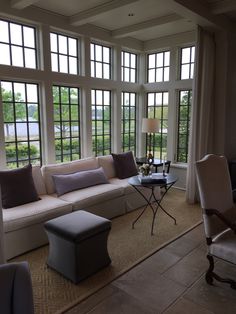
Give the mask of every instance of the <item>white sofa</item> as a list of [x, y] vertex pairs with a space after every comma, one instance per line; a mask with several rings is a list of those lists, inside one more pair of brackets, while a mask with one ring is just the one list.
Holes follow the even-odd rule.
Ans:
[[[33, 177], [36, 189], [40, 197], [40, 200], [12, 208], [7, 209], [3, 209], [3, 221], [4, 227], [6, 255], [7, 259], [11, 258], [38, 247], [47, 243], [48, 241], [43, 225], [45, 221], [74, 211], [82, 209], [110, 219], [128, 212], [144, 205], [145, 201], [137, 192], [133, 187], [128, 184], [128, 179], [121, 180], [116, 177], [112, 155], [95, 157], [78, 160], [66, 163], [46, 165], [41, 168], [37, 166], [33, 167]], [[84, 170], [89, 170], [98, 168], [102, 166], [110, 184], [102, 184], [85, 188], [67, 193], [58, 197], [56, 196], [52, 175], [57, 174], [66, 174]], [[144, 192], [148, 193], [147, 188]]]

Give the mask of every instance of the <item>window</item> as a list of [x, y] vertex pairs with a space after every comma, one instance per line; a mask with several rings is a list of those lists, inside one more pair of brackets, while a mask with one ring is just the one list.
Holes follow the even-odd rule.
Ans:
[[0, 64], [22, 67], [37, 69], [36, 49], [36, 45], [35, 28], [25, 25], [10, 22], [2, 20], [0, 20]]
[[180, 76], [181, 80], [186, 79], [192, 79], [194, 74], [194, 66], [195, 52], [195, 48], [193, 45], [192, 47], [188, 47], [184, 48], [181, 49], [181, 57]]
[[161, 52], [148, 55], [148, 81], [149, 83], [156, 82], [160, 82], [169, 81], [170, 60], [170, 51], [164, 51], [166, 52]]
[[51, 61], [52, 71], [66, 73], [71, 74], [75, 74], [75, 75], [79, 73], [78, 64], [78, 40], [75, 38], [55, 33], [50, 33], [51, 56]]
[[38, 85], [30, 83], [1, 81], [1, 88], [3, 108], [4, 131], [5, 137], [5, 145], [7, 165], [10, 168], [14, 168], [22, 166], [29, 163], [36, 164], [41, 164], [41, 147], [40, 124], [40, 114], [38, 92]]
[[121, 54], [121, 79], [122, 81], [135, 83], [137, 80], [137, 55], [132, 53], [122, 51]]
[[180, 91], [179, 94], [179, 99], [178, 120], [178, 130], [177, 151], [177, 162], [182, 162], [187, 163], [188, 159], [188, 142], [189, 138], [190, 116], [191, 110], [192, 96], [192, 92], [191, 90], [188, 90], [184, 91]]
[[106, 79], [110, 79], [111, 77], [111, 48], [102, 45], [91, 43], [90, 47], [91, 49], [91, 76], [93, 77]]
[[132, 150], [135, 155], [136, 151], [136, 97], [135, 93], [123, 92], [122, 93], [122, 131], [121, 129], [122, 137], [122, 148], [123, 152]]
[[80, 106], [79, 89], [77, 88], [58, 86], [53, 86], [54, 119], [55, 144], [56, 156], [56, 162], [62, 162], [69, 161], [79, 159], [81, 155], [80, 154]]
[[161, 159], [166, 156], [167, 148], [167, 144], [168, 122], [168, 108], [169, 96], [168, 92], [157, 92], [153, 93], [148, 93], [148, 97], [147, 116], [149, 118], [158, 118], [160, 122], [160, 126], [159, 133], [155, 134], [154, 137], [152, 145], [152, 152], [154, 156], [154, 158], [159, 158]]
[[93, 152], [95, 156], [101, 155], [105, 155], [110, 154], [111, 150], [111, 92], [104, 90], [91, 90], [92, 113], [92, 136]]

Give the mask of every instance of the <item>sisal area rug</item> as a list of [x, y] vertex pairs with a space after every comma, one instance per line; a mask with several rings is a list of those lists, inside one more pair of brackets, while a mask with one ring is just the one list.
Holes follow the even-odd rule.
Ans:
[[133, 222], [140, 212], [140, 208], [130, 213], [112, 220], [112, 229], [109, 236], [108, 247], [112, 262], [112, 264], [91, 277], [76, 285], [64, 278], [59, 274], [46, 266], [46, 262], [48, 251], [48, 245], [16, 258], [13, 261], [18, 261], [27, 260], [30, 265], [33, 285], [35, 309], [35, 314], [47, 314], [62, 313], [81, 301], [121, 275], [128, 270], [133, 267], [152, 254], [175, 239], [193, 228], [201, 222], [201, 211], [199, 205], [188, 205], [185, 201], [184, 192], [176, 189], [172, 189], [167, 194], [162, 204], [177, 220], [177, 225], [166, 215], [159, 211], [156, 218], [153, 237], [150, 233], [152, 217], [152, 213], [149, 208], [146, 212], [136, 224], [133, 230], [131, 226]]

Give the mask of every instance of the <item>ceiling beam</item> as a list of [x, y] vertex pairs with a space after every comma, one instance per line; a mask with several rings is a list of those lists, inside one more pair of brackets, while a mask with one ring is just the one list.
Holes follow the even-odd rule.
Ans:
[[201, 1], [191, 0], [166, 0], [164, 1], [171, 4], [174, 11], [184, 17], [201, 26], [206, 27], [206, 26], [215, 27], [228, 31], [235, 33], [236, 31], [236, 24], [229, 19], [223, 15], [216, 15], [211, 12], [210, 6], [205, 3]]
[[35, 3], [39, 1], [40, 0], [11, 0], [11, 7], [17, 9], [23, 9], [29, 6], [34, 4]]
[[140, 23], [135, 24], [125, 27], [112, 31], [112, 36], [115, 38], [119, 38], [126, 37], [130, 35], [135, 32], [146, 29], [151, 28], [156, 26], [165, 24], [177, 21], [183, 19], [182, 17], [176, 14], [170, 14], [170, 15], [159, 17], [149, 20], [144, 21]]
[[140, 0], [115, 0], [108, 2], [98, 6], [92, 8], [81, 12], [75, 15], [70, 18], [70, 24], [74, 25], [75, 26], [81, 25], [92, 22], [99, 18], [108, 13], [108, 12], [121, 7], [131, 4], [131, 3], [139, 1]]
[[236, 10], [236, 1], [234, 0], [224, 0], [226, 1], [215, 2], [217, 3], [212, 3], [211, 8], [211, 12], [214, 14], [220, 14], [230, 12]]

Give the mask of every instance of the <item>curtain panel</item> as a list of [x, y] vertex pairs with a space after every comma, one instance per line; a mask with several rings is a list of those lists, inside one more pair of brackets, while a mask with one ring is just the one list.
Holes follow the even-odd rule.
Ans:
[[195, 162], [203, 157], [207, 154], [212, 152], [213, 142], [213, 125], [214, 103], [214, 94], [215, 64], [215, 49], [216, 51], [214, 35], [199, 27], [198, 28], [195, 62], [195, 73], [193, 91], [193, 98], [191, 118], [191, 124], [189, 146], [189, 156], [187, 174], [187, 181], [186, 198], [187, 202], [192, 203], [196, 202], [199, 199], [196, 179]]
[[4, 238], [3, 221], [3, 216], [1, 200], [1, 189], [0, 192], [0, 264], [1, 264], [5, 263], [5, 259], [4, 244]]

